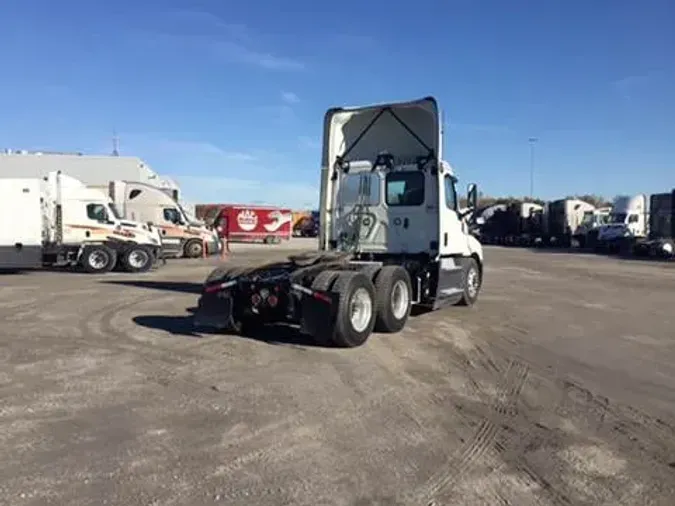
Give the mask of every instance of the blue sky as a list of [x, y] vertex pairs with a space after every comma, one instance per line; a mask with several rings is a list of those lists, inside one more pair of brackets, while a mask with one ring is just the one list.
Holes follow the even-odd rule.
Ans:
[[538, 137], [535, 160], [535, 193], [547, 199], [585, 192], [607, 194], [665, 191], [675, 186], [675, 2], [668, 0], [595, 0], [591, 1], [451, 0], [312, 2], [308, 0], [195, 1], [157, 0], [103, 2], [98, 0], [0, 0], [4, 28], [0, 32], [0, 147], [109, 153], [113, 128], [119, 132], [121, 154], [141, 156], [160, 173], [178, 179], [189, 201], [267, 201], [299, 206], [312, 205], [317, 201], [322, 117], [327, 107], [437, 96], [446, 114], [445, 154], [465, 184], [475, 180], [486, 194], [527, 194], [529, 190], [529, 137]]

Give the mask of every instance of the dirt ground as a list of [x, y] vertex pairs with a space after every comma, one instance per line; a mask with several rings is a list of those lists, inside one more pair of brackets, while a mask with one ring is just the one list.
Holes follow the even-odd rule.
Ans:
[[[426, 505], [675, 505], [675, 265], [634, 262], [591, 256], [486, 247], [486, 275], [482, 296], [474, 309], [453, 308], [412, 318], [403, 333], [373, 336], [362, 348], [346, 350], [320, 348], [286, 328], [273, 329], [256, 339], [194, 333], [189, 320], [201, 283], [216, 260], [172, 261], [158, 271], [142, 275], [113, 274], [100, 277], [73, 273], [37, 272], [0, 277], [0, 503], [10, 505], [304, 505], [309, 506]], [[236, 247], [231, 261], [257, 261], [287, 252]]]

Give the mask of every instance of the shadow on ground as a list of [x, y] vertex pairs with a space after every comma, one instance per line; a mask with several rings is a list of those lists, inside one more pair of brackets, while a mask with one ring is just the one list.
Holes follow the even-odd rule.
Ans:
[[132, 280], [103, 280], [101, 283], [125, 286], [130, 286], [148, 289], [181, 293], [201, 294], [203, 283], [199, 283], [176, 281], [154, 281]]
[[[314, 338], [301, 333], [297, 327], [284, 324], [265, 325], [255, 329], [251, 329], [246, 335], [233, 334], [193, 326], [193, 316], [157, 315], [140, 315], [131, 319], [135, 324], [146, 328], [163, 331], [173, 335], [195, 338], [199, 338], [211, 335], [219, 335], [254, 340], [274, 345], [290, 345], [308, 347], [323, 347]], [[194, 313], [197, 308], [187, 308], [188, 313]]]

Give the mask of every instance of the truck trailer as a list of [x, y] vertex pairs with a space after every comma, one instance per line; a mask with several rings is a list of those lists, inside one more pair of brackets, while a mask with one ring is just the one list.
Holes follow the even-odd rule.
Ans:
[[53, 267], [78, 266], [88, 273], [102, 273], [110, 271], [117, 267], [128, 272], [144, 272], [152, 268], [161, 254], [161, 240], [158, 230], [144, 224], [122, 219], [111, 201], [102, 192], [87, 188], [81, 181], [58, 172], [49, 173], [45, 178], [12, 178], [0, 179], [0, 269], [23, 269], [44, 266]]
[[284, 240], [288, 240], [292, 237], [293, 215], [292, 210], [270, 206], [246, 205], [218, 205], [211, 208], [207, 219], [221, 239], [225, 239], [231, 242], [242, 242], [249, 243], [262, 242], [266, 244], [277, 244]]
[[246, 333], [261, 325], [279, 322], [298, 324], [301, 331], [324, 343], [345, 347], [362, 345], [373, 332], [398, 332], [406, 325], [413, 304], [435, 310], [455, 304], [472, 305], [478, 298], [483, 276], [483, 252], [481, 244], [470, 232], [467, 219], [476, 206], [477, 187], [468, 185], [468, 211], [459, 212], [456, 186], [458, 181], [450, 165], [442, 157], [442, 132], [439, 109], [433, 96], [414, 101], [328, 110], [325, 116], [321, 174], [319, 251], [290, 257], [285, 261], [248, 268], [217, 268], [205, 280], [194, 321], [196, 326]]

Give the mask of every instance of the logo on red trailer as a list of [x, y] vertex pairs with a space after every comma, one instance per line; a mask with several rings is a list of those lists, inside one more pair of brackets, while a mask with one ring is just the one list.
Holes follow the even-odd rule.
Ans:
[[253, 211], [249, 209], [246, 209], [239, 212], [237, 216], [237, 223], [240, 228], [245, 231], [251, 231], [255, 229], [258, 224], [258, 218], [257, 214]]

